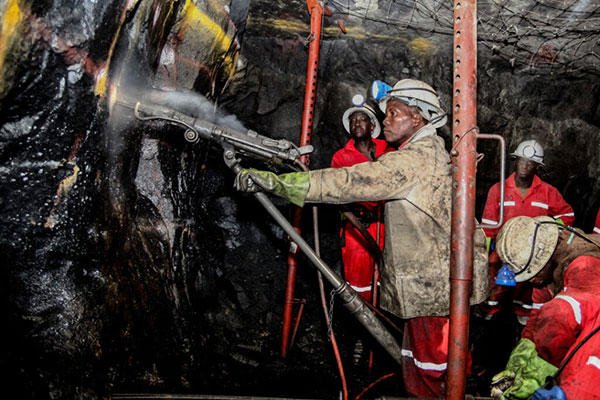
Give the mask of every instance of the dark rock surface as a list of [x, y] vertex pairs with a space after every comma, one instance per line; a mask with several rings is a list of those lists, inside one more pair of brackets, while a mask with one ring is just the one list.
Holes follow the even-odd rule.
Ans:
[[[278, 355], [289, 243], [285, 234], [251, 196], [235, 193], [219, 147], [206, 143], [188, 144], [180, 127], [136, 121], [130, 109], [111, 102], [115, 92], [138, 98], [150, 87], [168, 90], [173, 101], [195, 116], [229, 126], [251, 128], [264, 135], [299, 140], [306, 65], [308, 13], [304, 2], [241, 2], [231, 5], [233, 22], [228, 18], [229, 1], [22, 1], [0, 1], [5, 37], [0, 40], [0, 243], [2, 262], [2, 307], [6, 330], [1, 362], [7, 374], [5, 392], [22, 399], [69, 398], [97, 399], [116, 393], [149, 392], [333, 398], [338, 396], [339, 382], [322, 315], [315, 270], [301, 256], [295, 297], [308, 300], [293, 349], [285, 360]], [[479, 59], [478, 118], [481, 132], [504, 134], [511, 151], [522, 138], [537, 138], [546, 148], [547, 162], [543, 178], [558, 187], [576, 210], [576, 225], [589, 231], [600, 203], [599, 86], [595, 75], [538, 75], [513, 68], [505, 60], [482, 52]], [[451, 106], [452, 70], [451, 35], [424, 35], [415, 30], [391, 28], [380, 22], [348, 16], [343, 21], [371, 35], [341, 34], [335, 16], [325, 19], [321, 52], [311, 168], [328, 167], [333, 153], [347, 141], [340, 119], [353, 94], [364, 93], [374, 78], [390, 82], [409, 77], [426, 80], [436, 87], [447, 109]], [[376, 367], [370, 376], [364, 363], [352, 368], [350, 359], [356, 338], [366, 335], [341, 307], [333, 313], [352, 396], [377, 377], [398, 370], [376, 346]], [[339, 272], [339, 211], [331, 205], [320, 207], [321, 247], [325, 261]], [[479, 151], [486, 154], [478, 170], [478, 216], [488, 189], [497, 179], [497, 154], [493, 144], [481, 143]], [[377, 387], [388, 394], [402, 395], [398, 376]], [[312, 243], [309, 209], [303, 223], [304, 236]], [[288, 203], [275, 199], [275, 204], [288, 216]], [[441, 132], [448, 143], [449, 126]], [[377, 1], [380, 12], [388, 5]]]

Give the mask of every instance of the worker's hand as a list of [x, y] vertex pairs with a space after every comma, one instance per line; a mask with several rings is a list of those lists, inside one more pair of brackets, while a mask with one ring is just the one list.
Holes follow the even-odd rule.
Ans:
[[566, 396], [563, 390], [559, 386], [555, 386], [551, 389], [540, 388], [536, 390], [531, 398], [533, 400], [566, 400]]
[[497, 397], [502, 396], [503, 399], [528, 399], [539, 388], [545, 383], [547, 377], [555, 373], [557, 368], [538, 356], [535, 345], [531, 340], [522, 338], [512, 352], [507, 363], [505, 370], [494, 376], [492, 380], [492, 396]]
[[269, 171], [264, 171], [253, 169], [242, 169], [235, 178], [234, 186], [237, 190], [250, 193], [261, 191], [269, 192], [282, 197], [299, 206], [303, 206], [309, 187], [309, 174], [306, 172], [297, 172], [278, 175]]
[[234, 188], [239, 191], [250, 193], [255, 193], [263, 190], [260, 186], [256, 185], [254, 180], [252, 177], [254, 174], [258, 179], [258, 173], [268, 174], [272, 174], [271, 172], [263, 171], [259, 171], [252, 169], [242, 169], [236, 176], [234, 182]]
[[515, 372], [506, 370], [497, 374], [492, 378], [491, 387], [491, 397], [496, 398], [501, 398], [504, 392], [512, 386], [514, 382], [515, 376]]

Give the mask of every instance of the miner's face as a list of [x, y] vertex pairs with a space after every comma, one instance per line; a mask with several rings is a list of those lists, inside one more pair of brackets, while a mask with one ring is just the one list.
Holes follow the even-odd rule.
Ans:
[[364, 139], [362, 138], [370, 137], [373, 131], [374, 127], [368, 115], [364, 112], [360, 111], [356, 111], [350, 115], [349, 120], [350, 135], [354, 139]]
[[517, 157], [515, 161], [515, 171], [516, 175], [523, 179], [527, 180], [531, 179], [540, 166], [541, 165], [534, 161], [521, 157]]
[[385, 139], [391, 146], [397, 148], [414, 134], [424, 124], [423, 120], [418, 111], [418, 108], [409, 106], [402, 102], [397, 100], [388, 100], [386, 104], [386, 116], [383, 122]]

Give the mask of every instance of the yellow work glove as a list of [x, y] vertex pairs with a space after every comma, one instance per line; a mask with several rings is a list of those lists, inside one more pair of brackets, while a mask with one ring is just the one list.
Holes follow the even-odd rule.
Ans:
[[528, 339], [521, 339], [511, 354], [505, 370], [496, 375], [492, 379], [492, 397], [514, 400], [519, 399], [527, 399], [540, 387], [545, 383], [547, 377], [555, 373], [557, 368], [537, 355], [534, 343]]
[[505, 370], [495, 375], [492, 379], [491, 386], [491, 397], [496, 398], [501, 398], [505, 391], [513, 385], [516, 373], [512, 371]]

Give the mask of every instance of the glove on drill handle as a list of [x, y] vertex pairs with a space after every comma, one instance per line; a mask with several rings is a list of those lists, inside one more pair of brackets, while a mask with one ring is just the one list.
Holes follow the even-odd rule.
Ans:
[[286, 199], [298, 206], [303, 207], [310, 185], [309, 180], [309, 174], [306, 172], [295, 172], [278, 175], [272, 172], [253, 169], [242, 169], [237, 175], [234, 181], [234, 187], [239, 191], [254, 193], [261, 191], [269, 192]]

